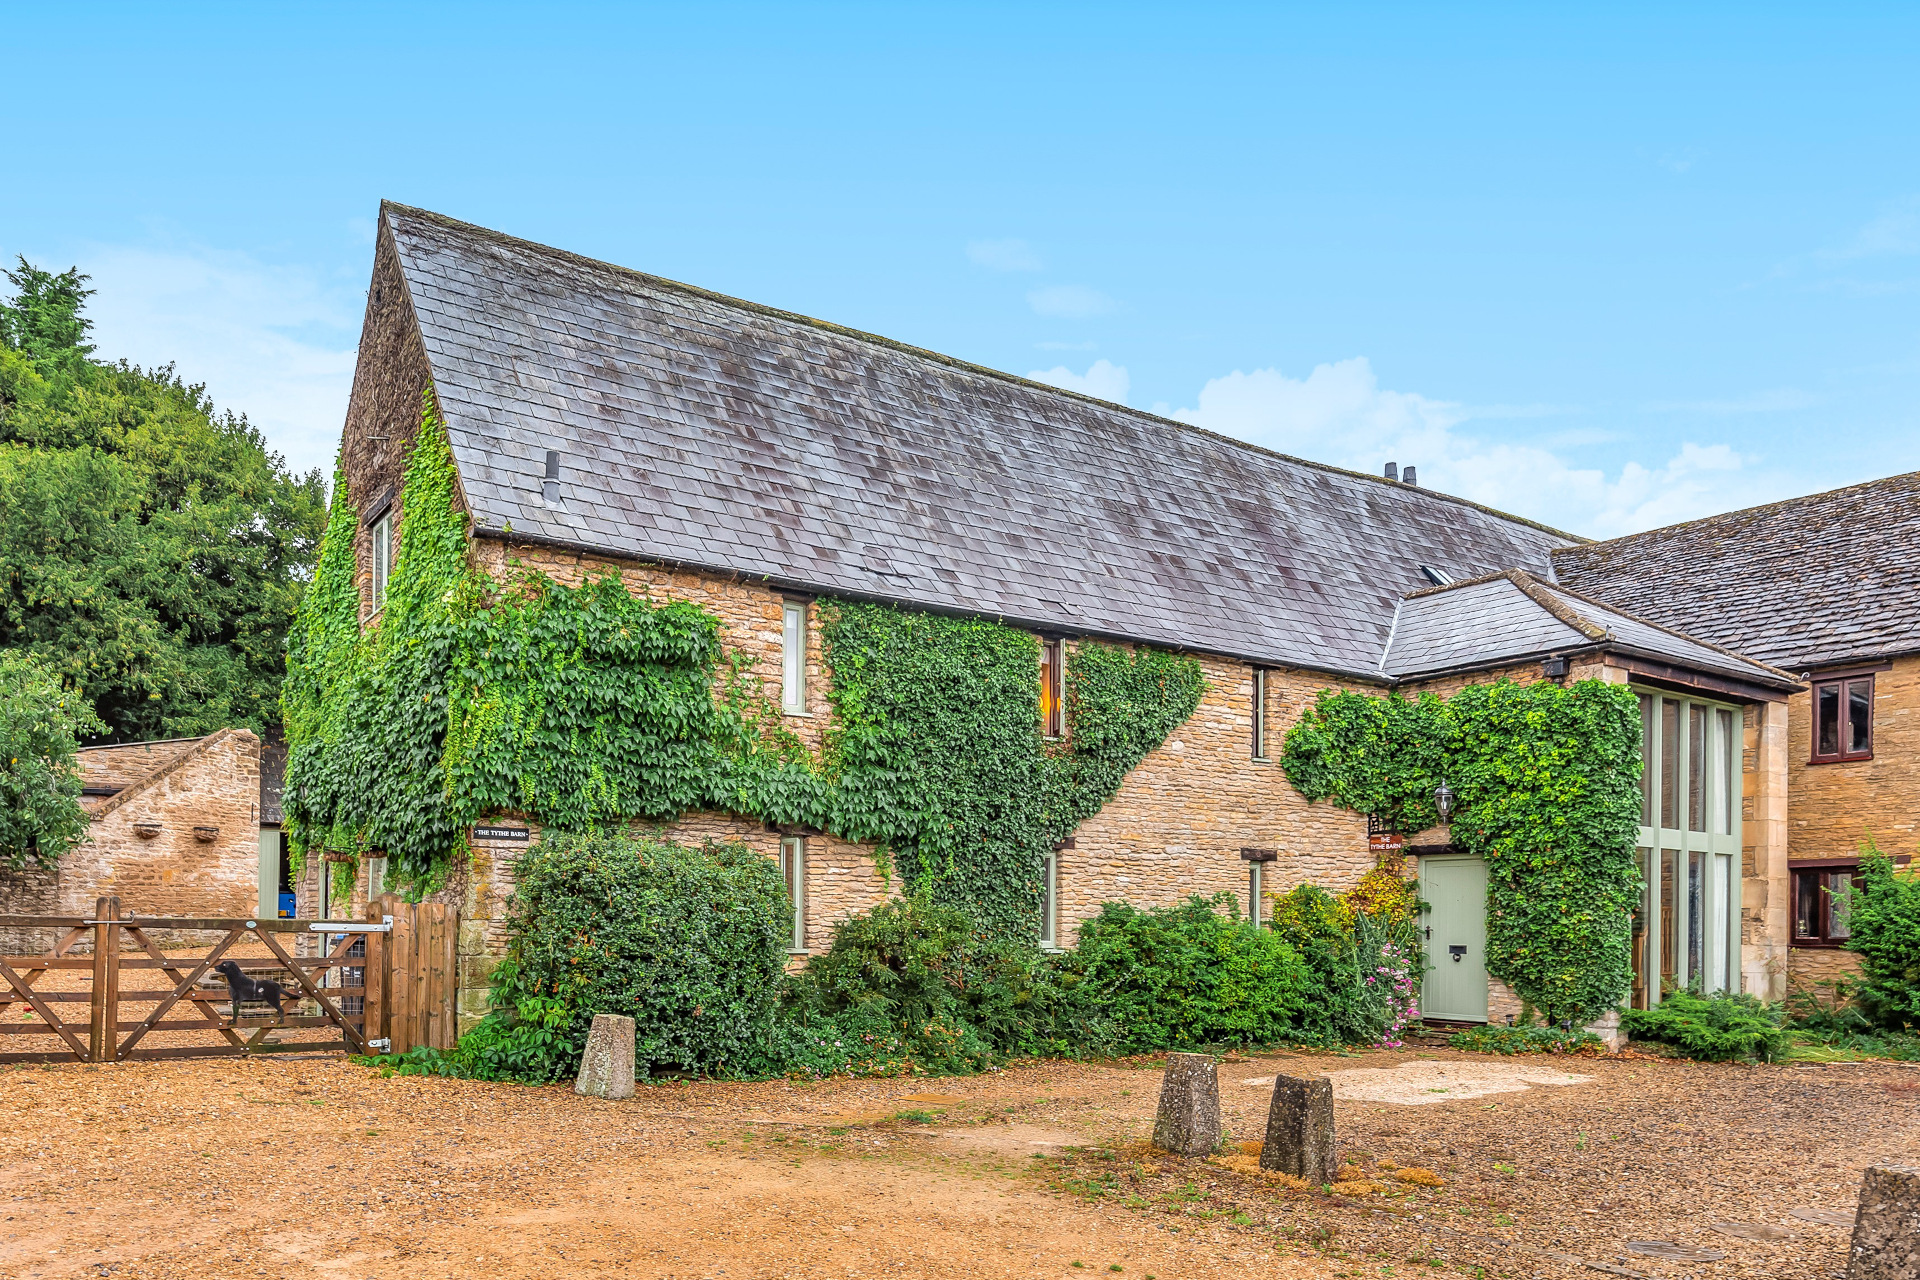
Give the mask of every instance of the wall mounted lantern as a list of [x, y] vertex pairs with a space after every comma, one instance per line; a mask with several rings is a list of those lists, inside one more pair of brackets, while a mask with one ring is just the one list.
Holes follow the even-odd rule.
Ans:
[[1434, 805], [1442, 822], [1449, 820], [1455, 804], [1455, 793], [1442, 781], [1433, 794]]

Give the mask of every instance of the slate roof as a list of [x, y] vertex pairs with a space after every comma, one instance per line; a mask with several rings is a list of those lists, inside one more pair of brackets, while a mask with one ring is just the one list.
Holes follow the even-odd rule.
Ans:
[[1402, 604], [1380, 664], [1381, 675], [1404, 680], [1447, 671], [1520, 662], [1559, 653], [1598, 649], [1625, 656], [1636, 656], [1784, 690], [1798, 684], [1788, 673], [1719, 649], [1512, 569], [1499, 575], [1410, 594]]
[[[739, 574], [781, 586], [1004, 618], [1038, 628], [1125, 638], [1337, 673], [1375, 673], [1400, 595], [1428, 584], [1422, 564], [1463, 580], [1514, 565], [1547, 574], [1549, 550], [1574, 538], [1443, 494], [1279, 455], [1192, 427], [867, 335], [564, 253], [390, 203], [382, 209], [415, 310], [475, 529]], [[558, 480], [545, 480], [546, 451], [559, 453]]]
[[1920, 471], [1598, 543], [1557, 549], [1552, 558], [1559, 582], [1642, 615], [1656, 616], [1694, 635], [1796, 672], [1814, 667], [1920, 651]]

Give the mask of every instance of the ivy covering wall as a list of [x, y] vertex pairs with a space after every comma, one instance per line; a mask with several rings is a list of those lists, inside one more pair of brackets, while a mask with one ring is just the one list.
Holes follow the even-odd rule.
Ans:
[[1031, 634], [990, 621], [930, 615], [870, 604], [830, 605], [824, 630], [834, 721], [828, 732], [825, 765], [833, 784], [828, 825], [850, 839], [875, 843], [889, 854], [909, 887], [927, 889], [934, 900], [966, 905], [989, 928], [1024, 928], [1037, 918], [1042, 857], [1115, 795], [1125, 774], [1195, 712], [1205, 685], [1196, 660], [1144, 647], [1132, 651], [1094, 642], [1081, 643], [1066, 660], [1067, 740], [1049, 743], [1039, 735], [1039, 640]]
[[935, 616], [878, 604], [821, 602], [833, 717], [818, 755], [787, 730], [748, 661], [722, 649], [720, 620], [696, 604], [634, 596], [613, 571], [573, 588], [524, 568], [499, 581], [470, 564], [467, 520], [456, 504], [452, 456], [429, 392], [402, 490], [397, 551], [381, 615], [362, 629], [355, 546], [359, 518], [340, 476], [314, 582], [290, 641], [285, 703], [290, 751], [285, 802], [295, 849], [381, 850], [388, 858], [388, 882], [426, 892], [442, 883], [470, 825], [495, 811], [519, 811], [555, 830], [590, 830], [706, 809], [817, 829], [873, 845], [909, 885], [968, 908], [991, 930], [1031, 929], [1037, 920], [1042, 855], [1109, 800], [1128, 771], [1196, 710], [1205, 683], [1193, 658], [1084, 642], [1067, 661], [1068, 739], [1052, 743], [1040, 736], [1038, 639], [993, 621]]
[[1287, 736], [1281, 765], [1301, 795], [1392, 820], [1400, 831], [1417, 831], [1440, 824], [1432, 796], [1443, 780], [1458, 796], [1450, 825], [1453, 842], [1485, 859], [1488, 872], [1487, 955], [1489, 972], [1550, 1018], [1587, 1022], [1620, 1001], [1631, 981], [1631, 924], [1641, 885], [1634, 857], [1639, 813], [1639, 710], [1631, 690], [1597, 681], [1521, 684], [1505, 680], [1466, 687], [1445, 701], [1429, 693], [1414, 699], [1325, 690]]

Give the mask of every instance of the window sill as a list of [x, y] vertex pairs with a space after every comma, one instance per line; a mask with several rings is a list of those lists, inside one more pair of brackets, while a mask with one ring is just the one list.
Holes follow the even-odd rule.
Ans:
[[1875, 757], [1870, 751], [1865, 753], [1836, 756], [1810, 758], [1806, 763], [1810, 766], [1847, 764], [1871, 761]]
[[790, 948], [785, 949], [785, 953], [789, 956], [809, 956], [812, 952], [807, 948]]
[[1053, 955], [1066, 954], [1068, 949], [1052, 943], [1042, 943], [1039, 949], [1045, 954]]
[[785, 708], [783, 706], [782, 713], [786, 717], [807, 718], [813, 718], [813, 714], [810, 710]]
[[1273, 763], [1273, 758], [1269, 756], [1260, 755], [1250, 756], [1251, 762], [1258, 763]]

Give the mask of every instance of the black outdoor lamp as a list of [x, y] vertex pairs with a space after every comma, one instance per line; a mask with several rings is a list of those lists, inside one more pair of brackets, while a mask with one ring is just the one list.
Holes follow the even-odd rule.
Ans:
[[1433, 800], [1439, 816], [1443, 823], [1449, 820], [1455, 804], [1455, 793], [1442, 781], [1433, 794]]

